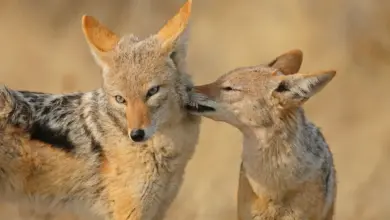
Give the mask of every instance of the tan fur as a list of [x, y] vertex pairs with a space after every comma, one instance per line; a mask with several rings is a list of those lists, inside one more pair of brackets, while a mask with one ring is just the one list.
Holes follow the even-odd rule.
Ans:
[[[88, 165], [88, 161], [84, 161], [71, 157], [61, 150], [56, 150], [51, 146], [38, 141], [31, 141], [28, 135], [24, 132], [8, 125], [7, 127], [0, 129], [1, 133], [5, 134], [0, 141], [0, 146], [2, 147], [0, 165], [4, 175], [6, 174], [8, 178], [7, 182], [2, 182], [0, 185], [3, 200], [14, 201], [21, 203], [22, 216], [30, 216], [37, 219], [41, 216], [47, 216], [44, 218], [49, 219], [50, 214], [46, 214], [48, 209], [53, 207], [43, 207], [35, 201], [28, 201], [25, 195], [41, 194], [42, 203], [45, 204], [44, 200], [61, 192], [64, 194], [78, 188], [80, 183], [79, 180], [84, 176], [90, 176], [93, 171], [85, 169]], [[83, 184], [86, 186], [91, 185], [92, 187], [97, 178], [88, 179]], [[38, 212], [30, 208], [30, 205], [36, 206], [36, 208], [41, 210], [46, 209], [45, 212]], [[56, 209], [64, 207], [62, 205]], [[29, 206], [24, 206], [23, 204], [27, 205], [28, 202]]]
[[240, 172], [238, 192], [238, 219], [243, 220], [255, 219], [260, 220], [278, 219], [283, 220], [328, 220], [333, 219], [334, 206], [336, 194], [336, 177], [331, 153], [326, 142], [318, 128], [307, 119], [301, 106], [306, 101], [325, 86], [335, 76], [335, 71], [326, 71], [310, 74], [298, 74], [302, 61], [302, 52], [298, 50], [293, 50], [283, 54], [267, 64], [258, 66], [237, 68], [222, 76], [212, 83], [195, 87], [198, 97], [199, 103], [212, 107], [216, 111], [194, 111], [194, 114], [202, 115], [217, 121], [221, 121], [231, 124], [240, 130], [244, 136], [243, 143], [242, 162]]
[[150, 126], [151, 121], [150, 116], [150, 114], [148, 108], [142, 100], [130, 100], [127, 105], [126, 108], [126, 115], [128, 123], [128, 126], [129, 130], [140, 128], [144, 128]]
[[[82, 20], [85, 36], [98, 63], [103, 68], [103, 88], [85, 93], [57, 95], [15, 91], [0, 86], [0, 198], [10, 201], [15, 201], [53, 214], [59, 210], [68, 210], [82, 215], [87, 214], [113, 220], [161, 220], [181, 186], [186, 165], [193, 155], [199, 134], [200, 117], [189, 114], [184, 107], [189, 101], [188, 88], [193, 87], [185, 68], [186, 46], [183, 39], [190, 14], [191, 1], [188, 1], [176, 16], [156, 34], [142, 40], [133, 35], [119, 37], [91, 16], [84, 16]], [[145, 129], [145, 139], [137, 142], [131, 140], [129, 134], [132, 129]], [[64, 139], [49, 140], [59, 145], [42, 141], [50, 135], [58, 135]], [[153, 95], [148, 96], [150, 89], [159, 85], [159, 90]], [[124, 101], [118, 102], [117, 96], [121, 96]]]

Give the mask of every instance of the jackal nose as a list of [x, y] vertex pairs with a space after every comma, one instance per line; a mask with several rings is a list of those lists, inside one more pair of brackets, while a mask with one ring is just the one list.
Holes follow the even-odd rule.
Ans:
[[136, 142], [140, 142], [144, 140], [145, 134], [144, 130], [142, 129], [133, 129], [130, 133], [130, 135], [129, 135], [132, 140]]

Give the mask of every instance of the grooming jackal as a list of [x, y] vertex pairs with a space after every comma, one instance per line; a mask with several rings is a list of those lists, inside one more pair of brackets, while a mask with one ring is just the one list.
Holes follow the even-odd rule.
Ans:
[[59, 95], [22, 91], [13, 91], [3, 86], [0, 92], [0, 119], [1, 123], [0, 152], [0, 197], [9, 200], [16, 200], [43, 207], [48, 210], [63, 209], [82, 212], [91, 212], [107, 219], [123, 220], [130, 219], [161, 219], [176, 194], [181, 184], [186, 164], [192, 156], [198, 140], [200, 117], [187, 114], [184, 105], [189, 102], [188, 90], [192, 85], [185, 68], [186, 46], [186, 30], [191, 8], [191, 1], [188, 1], [172, 19], [156, 34], [142, 40], [133, 35], [128, 35], [120, 38], [92, 17], [84, 16], [82, 20], [83, 30], [94, 56], [103, 71], [103, 87], [92, 92]]
[[311, 97], [322, 89], [335, 76], [335, 71], [327, 71], [310, 74], [298, 74], [302, 61], [302, 52], [298, 50], [293, 50], [278, 57], [267, 65], [238, 68], [222, 76], [213, 83], [194, 87], [199, 94], [198, 99], [203, 99], [202, 103], [215, 109], [215, 111], [205, 111], [204, 107], [199, 110], [191, 105], [189, 109], [214, 120], [228, 123], [239, 129], [244, 137], [241, 169], [240, 174], [238, 194], [238, 219], [243, 220], [255, 219], [260, 220], [280, 219], [285, 220], [332, 220], [336, 194], [336, 178], [332, 155], [324, 138], [319, 129], [307, 119], [301, 106]]

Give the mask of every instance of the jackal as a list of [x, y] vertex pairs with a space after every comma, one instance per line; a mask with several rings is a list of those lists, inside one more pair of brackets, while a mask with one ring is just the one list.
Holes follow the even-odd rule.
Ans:
[[190, 98], [189, 93], [192, 83], [185, 66], [187, 31], [192, 2], [189, 0], [180, 10], [157, 34], [141, 39], [133, 35], [127, 35], [121, 38], [91, 16], [82, 16], [82, 28], [95, 59], [102, 69], [103, 81], [102, 88], [89, 92], [60, 95], [26, 91], [15, 91], [2, 86], [0, 90], [0, 192], [2, 198], [44, 207], [48, 210], [63, 209], [82, 213], [89, 212], [107, 219], [123, 220], [128, 219], [161, 219], [181, 186], [186, 165], [192, 156], [198, 140], [200, 117], [189, 114], [185, 108]]
[[238, 219], [244, 220], [251, 219], [263, 220], [276, 219], [290, 220], [315, 219], [329, 220], [333, 218], [333, 214], [336, 194], [336, 176], [331, 152], [320, 130], [308, 120], [304, 113], [302, 106], [307, 100], [322, 89], [335, 76], [335, 71], [326, 71], [308, 74], [297, 73], [301, 66], [303, 54], [300, 50], [292, 50], [281, 55], [272, 61], [265, 65], [238, 68], [229, 72], [210, 84], [195, 87], [199, 102], [214, 109], [214, 111], [197, 110], [196, 106], [189, 107], [195, 114], [204, 116], [214, 120], [228, 123], [239, 129], [243, 135], [243, 144], [242, 161], [240, 171], [238, 195]]

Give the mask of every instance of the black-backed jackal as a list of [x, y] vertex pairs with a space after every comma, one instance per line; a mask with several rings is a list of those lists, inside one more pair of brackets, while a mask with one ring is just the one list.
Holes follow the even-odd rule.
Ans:
[[171, 20], [156, 34], [141, 40], [133, 35], [119, 37], [91, 16], [82, 16], [82, 27], [88, 43], [97, 62], [102, 67], [103, 83], [102, 88], [90, 92], [59, 95], [25, 91], [14, 91], [3, 86], [0, 90], [0, 197], [10, 201], [14, 200], [42, 207], [48, 210], [62, 209], [80, 212], [89, 212], [112, 220], [161, 219], [181, 186], [186, 165], [192, 156], [198, 140], [200, 117], [189, 114], [184, 106], [189, 102], [189, 88], [193, 87], [185, 66], [187, 25], [191, 9], [191, 1], [189, 0]]
[[237, 68], [218, 78], [215, 82], [205, 85], [195, 87], [199, 102], [214, 109], [214, 111], [204, 111], [204, 106], [199, 113], [195, 105], [188, 108], [194, 112], [217, 121], [221, 121], [232, 125], [240, 130], [244, 136], [241, 168], [240, 173], [238, 195], [238, 219], [243, 220], [255, 219], [260, 220], [328, 220], [333, 219], [334, 208], [336, 193], [336, 178], [332, 155], [324, 138], [319, 129], [307, 119], [301, 106], [311, 97], [322, 89], [335, 75], [335, 71], [325, 71], [316, 73], [304, 74], [298, 73], [302, 62], [302, 52], [298, 50], [292, 50], [278, 57], [266, 65]]

